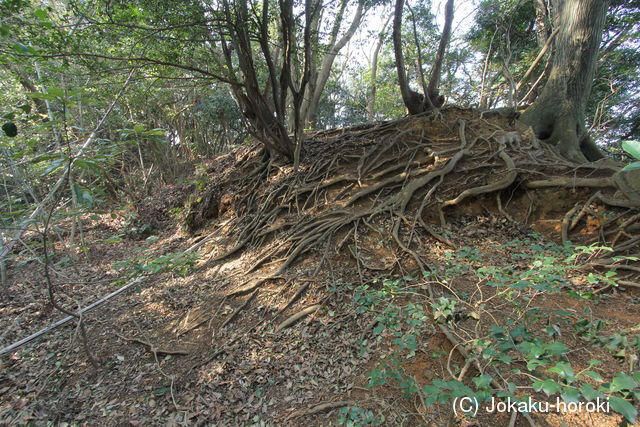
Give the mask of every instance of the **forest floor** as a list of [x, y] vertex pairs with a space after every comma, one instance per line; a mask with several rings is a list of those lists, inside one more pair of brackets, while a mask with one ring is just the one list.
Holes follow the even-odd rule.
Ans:
[[[83, 242], [70, 242], [70, 219], [57, 222], [50, 268], [57, 301], [72, 310], [89, 305], [141, 273], [145, 277], [129, 290], [84, 315], [88, 346], [99, 366], [95, 369], [82, 346], [76, 322], [70, 323], [0, 359], [0, 424], [70, 424], [145, 425], [149, 424], [294, 425], [360, 424], [500, 426], [513, 425], [619, 425], [624, 417], [614, 411], [573, 411], [523, 414], [480, 410], [474, 418], [452, 411], [452, 379], [478, 390], [505, 391], [555, 403], [555, 392], [588, 385], [592, 391], [623, 373], [636, 373], [640, 343], [640, 292], [636, 259], [613, 260], [605, 249], [587, 247], [603, 238], [623, 256], [638, 253], [633, 233], [623, 229], [638, 211], [599, 204], [589, 186], [522, 189], [523, 183], [497, 187], [480, 176], [509, 176], [509, 170], [500, 172], [502, 151], [465, 154], [469, 160], [456, 165], [450, 186], [441, 185], [431, 205], [429, 187], [401, 199], [415, 178], [445, 168], [457, 152], [448, 148], [473, 134], [473, 113], [454, 110], [437, 119], [416, 118], [383, 125], [315, 134], [316, 146], [306, 155], [316, 163], [303, 165], [303, 179], [284, 164], [265, 160], [259, 147], [245, 147], [211, 162], [200, 180], [207, 188], [197, 194], [194, 183], [164, 187], [132, 207], [82, 218]], [[27, 237], [10, 269], [8, 292], [0, 298], [0, 347], [6, 346], [66, 316], [51, 307], [36, 235]], [[488, 121], [486, 141], [506, 132], [526, 133], [499, 117]], [[411, 135], [444, 145], [442, 151], [412, 147]], [[437, 209], [470, 187], [488, 189]], [[404, 148], [394, 151], [373, 143], [380, 134]], [[599, 177], [601, 170], [581, 172], [569, 167], [557, 174]], [[569, 249], [560, 246], [562, 230], [583, 249]], [[549, 379], [550, 388], [533, 386], [530, 378]], [[518, 173], [530, 179], [535, 173], [518, 164]], [[521, 344], [544, 348], [532, 357]], [[620, 236], [606, 227], [623, 224]], [[197, 244], [196, 257], [182, 251]], [[499, 328], [515, 345], [507, 348]], [[623, 267], [607, 276], [612, 264]], [[495, 383], [482, 384], [490, 373]], [[440, 392], [441, 401], [428, 401]]]

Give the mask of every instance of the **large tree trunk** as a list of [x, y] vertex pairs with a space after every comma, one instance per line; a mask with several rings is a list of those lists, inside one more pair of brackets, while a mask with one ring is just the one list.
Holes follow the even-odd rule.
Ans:
[[423, 95], [411, 90], [407, 78], [402, 43], [401, 29], [402, 27], [402, 17], [404, 5], [404, 0], [396, 0], [395, 6], [393, 26], [393, 45], [396, 63], [398, 81], [403, 101], [410, 115], [418, 114], [422, 112], [423, 99]]
[[393, 45], [399, 84], [403, 101], [410, 115], [418, 114], [436, 108], [440, 108], [444, 103], [444, 97], [439, 94], [439, 88], [440, 78], [445, 51], [449, 43], [451, 32], [451, 26], [453, 18], [453, 0], [448, 0], [445, 9], [445, 23], [433, 66], [431, 70], [430, 79], [424, 95], [410, 89], [406, 74], [401, 35], [404, 0], [396, 0], [395, 5], [393, 27]]
[[596, 67], [598, 51], [606, 19], [608, 0], [559, 0], [558, 5], [558, 23], [559, 32], [556, 40], [557, 44], [550, 76], [540, 96], [522, 115], [522, 121], [532, 126], [538, 138], [556, 146], [560, 154], [568, 160], [579, 162], [593, 161], [604, 157], [601, 151], [589, 136], [585, 126], [585, 106], [591, 89]]

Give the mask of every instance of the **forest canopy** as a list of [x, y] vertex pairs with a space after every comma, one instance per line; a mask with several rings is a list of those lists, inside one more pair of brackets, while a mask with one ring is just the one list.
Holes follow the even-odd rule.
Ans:
[[[248, 132], [285, 155], [292, 155], [304, 129], [322, 129], [400, 117], [405, 111], [400, 94], [391, 32], [395, 5], [384, 1], [296, 2], [255, 2], [233, 1], [211, 2], [75, 2], [42, 4], [17, 0], [2, 2], [2, 74], [7, 98], [2, 113], [7, 120], [19, 121], [22, 135], [41, 140], [45, 132], [54, 132], [56, 138], [75, 138], [49, 126], [40, 130], [43, 120], [63, 120], [68, 128], [88, 129], [96, 123], [130, 73], [125, 95], [104, 130], [106, 139], [121, 139], [113, 131], [139, 125], [149, 129], [165, 129], [169, 138], [196, 152], [211, 153], [229, 144], [240, 143]], [[553, 53], [558, 50], [557, 31], [561, 5], [584, 2], [530, 0], [450, 2], [455, 8], [452, 37], [445, 43], [438, 85], [448, 104], [487, 109], [506, 106], [522, 109], [536, 100], [551, 72]], [[622, 140], [638, 138], [638, 4], [634, 1], [612, 1], [608, 7], [597, 55], [597, 70], [585, 104], [586, 126], [596, 141], [616, 152]], [[446, 5], [427, 2], [401, 5], [402, 28], [398, 28], [404, 53], [404, 70], [412, 90], [420, 90], [436, 62]], [[30, 144], [42, 152], [47, 150], [31, 139]], [[289, 132], [296, 135], [290, 143]]]

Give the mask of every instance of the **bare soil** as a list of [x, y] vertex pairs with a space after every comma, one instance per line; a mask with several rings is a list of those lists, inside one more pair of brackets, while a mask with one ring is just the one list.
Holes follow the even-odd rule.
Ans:
[[[100, 362], [94, 370], [81, 346], [75, 321], [0, 359], [0, 424], [31, 424], [186, 425], [197, 424], [238, 425], [336, 425], [341, 407], [358, 406], [384, 417], [387, 425], [530, 425], [525, 416], [481, 413], [474, 420], [455, 416], [449, 404], [426, 406], [417, 394], [407, 395], [397, 382], [369, 388], [370, 373], [395, 349], [390, 333], [373, 334], [376, 312], [360, 312], [354, 298], [354, 288], [386, 278], [421, 277], [421, 262], [437, 273], [443, 271], [451, 254], [458, 248], [478, 249], [482, 254], [481, 261], [466, 260], [471, 269], [448, 281], [449, 290], [435, 286], [439, 296], [449, 292], [490, 295], [497, 291], [472, 275], [484, 265], [515, 265], [512, 254], [529, 248], [512, 246], [514, 241], [525, 242], [534, 231], [542, 234], [541, 242], [558, 243], [567, 212], [594, 194], [586, 187], [529, 189], [517, 184], [477, 194], [442, 209], [446, 222], [441, 224], [438, 205], [467, 189], [489, 185], [508, 173], [495, 151], [459, 164], [444, 181], [432, 204], [424, 204], [426, 190], [385, 212], [376, 208], [406, 190], [409, 179], [378, 193], [372, 192], [346, 208], [343, 201], [378, 183], [392, 180], [403, 168], [372, 178], [377, 170], [404, 163], [429, 171], [438, 170], [456, 151], [432, 155], [401, 140], [420, 133], [439, 147], [459, 143], [459, 119], [470, 121], [476, 117], [465, 111], [449, 111], [442, 120], [419, 118], [388, 127], [317, 133], [304, 158], [313, 159], [301, 180], [285, 165], [270, 161], [267, 167], [259, 147], [245, 147], [210, 163], [208, 190], [188, 201], [188, 187], [170, 187], [138, 204], [134, 222], [130, 210], [116, 210], [97, 219], [82, 218], [84, 244], [69, 241], [69, 223], [59, 222], [51, 268], [56, 294], [62, 304], [74, 311], [117, 289], [116, 281], [127, 279], [115, 265], [141, 254], [148, 257], [182, 251], [201, 241], [199, 262], [184, 277], [171, 271], [149, 276], [132, 289], [84, 315], [90, 349]], [[10, 271], [10, 286], [0, 301], [0, 346], [4, 347], [66, 316], [51, 308], [43, 278], [43, 264], [34, 234], [19, 249]], [[593, 288], [582, 278], [574, 277], [575, 285], [597, 293], [592, 299], [540, 292], [529, 303], [547, 314], [561, 310], [607, 321], [603, 333], [629, 332], [629, 338], [639, 334], [640, 290], [636, 285]], [[404, 371], [420, 385], [450, 377], [450, 370], [459, 370], [466, 360], [432, 319], [419, 336], [416, 354], [403, 360]], [[590, 359], [601, 359], [600, 372], [605, 379], [630, 370], [628, 358], [620, 358], [603, 348], [594, 349], [568, 328], [562, 328], [562, 339], [572, 348], [568, 356], [576, 370], [586, 367]], [[607, 218], [633, 216], [632, 211], [595, 202], [569, 235], [575, 244], [599, 241]], [[616, 413], [531, 414], [536, 425], [619, 425], [623, 418]], [[374, 214], [342, 223], [326, 235], [305, 234], [305, 224], [323, 230], [322, 218], [343, 210], [356, 217], [365, 209]], [[430, 304], [427, 281], [418, 279], [399, 303]], [[526, 132], [498, 117], [481, 125], [487, 141], [496, 132]], [[403, 225], [393, 238], [397, 217], [419, 217], [440, 236]], [[453, 326], [461, 338], [489, 325], [463, 316]], [[513, 317], [514, 307], [498, 297], [486, 311], [499, 320]], [[370, 154], [376, 138], [386, 138], [404, 149]], [[564, 165], [562, 172], [592, 178], [609, 176], [599, 168], [584, 172]], [[619, 271], [625, 282], [638, 284], [637, 271]], [[287, 327], [279, 326], [304, 310], [319, 306]], [[146, 235], [126, 232], [133, 226], [151, 225]], [[541, 164], [519, 174], [533, 181]], [[377, 166], [370, 170], [361, 160], [364, 151]], [[608, 241], [625, 242], [631, 237], [606, 234]], [[191, 208], [180, 214], [176, 209], [189, 201]], [[639, 252], [633, 246], [624, 253]], [[546, 396], [530, 392], [543, 401]]]

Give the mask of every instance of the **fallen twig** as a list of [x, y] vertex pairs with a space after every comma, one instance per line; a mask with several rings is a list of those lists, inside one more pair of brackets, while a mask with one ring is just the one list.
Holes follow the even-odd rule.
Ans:
[[63, 319], [29, 336], [0, 350], [0, 355], [8, 354], [16, 350], [23, 345], [28, 343], [46, 334], [59, 327], [64, 325], [77, 318], [81, 315], [89, 311], [130, 288], [139, 283], [146, 277], [144, 276], [140, 276], [132, 280], [124, 286], [106, 296], [90, 305]]
[[224, 321], [220, 328], [222, 329], [234, 319], [240, 311], [242, 311], [254, 298], [257, 294], [258, 294], [259, 290], [255, 290], [251, 295], [242, 305], [235, 309], [233, 313]]
[[188, 355], [189, 353], [185, 351], [177, 350], [167, 350], [158, 348], [154, 345], [148, 342], [138, 338], [134, 337], [127, 337], [116, 333], [116, 337], [117, 336], [124, 340], [137, 343], [146, 346], [148, 351], [156, 356], [159, 354], [172, 355]]
[[304, 416], [312, 415], [321, 412], [331, 409], [352, 405], [356, 403], [353, 401], [337, 401], [335, 402], [328, 402], [316, 405], [307, 409], [298, 410], [289, 415], [284, 419], [287, 421]]

